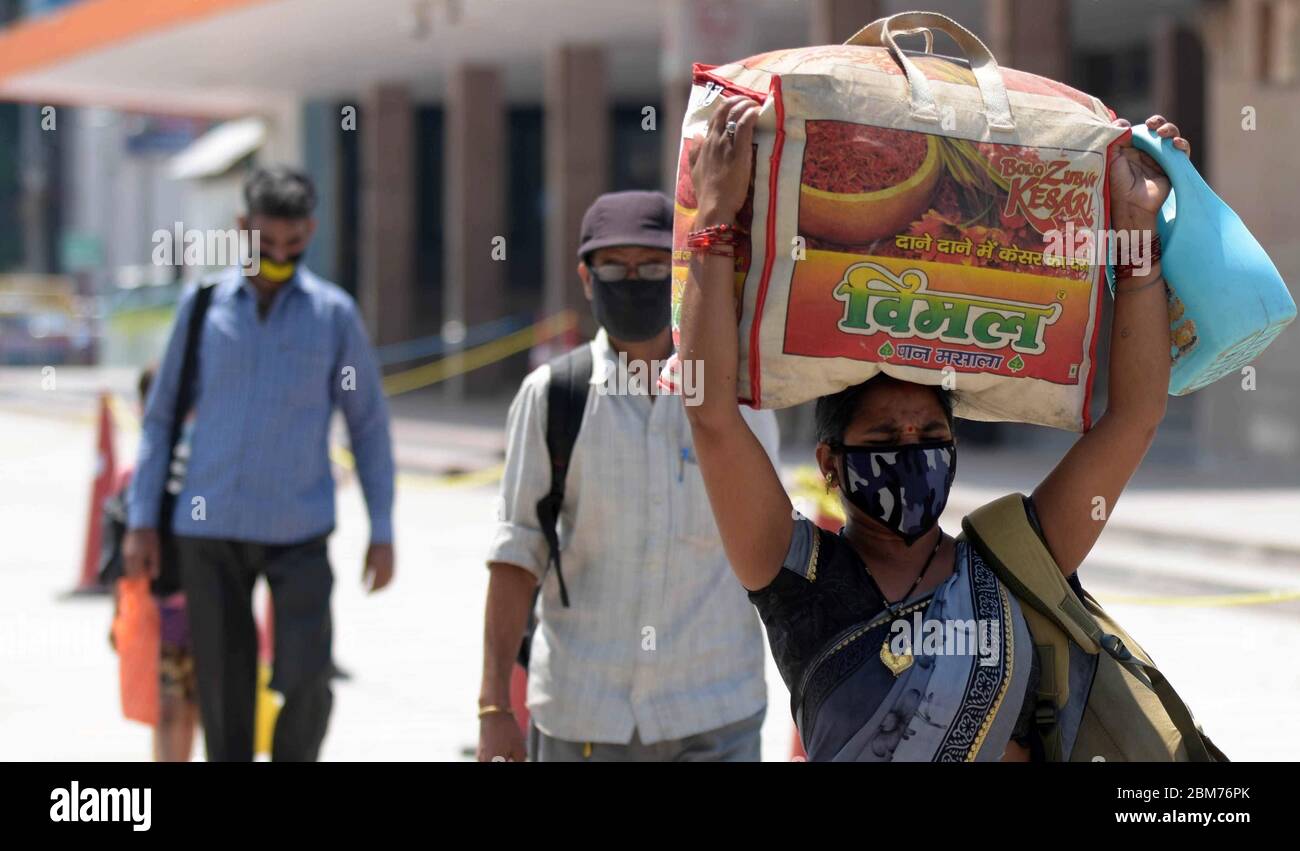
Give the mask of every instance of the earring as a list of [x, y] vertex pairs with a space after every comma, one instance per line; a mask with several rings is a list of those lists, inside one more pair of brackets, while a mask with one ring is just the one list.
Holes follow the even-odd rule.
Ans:
[[834, 486], [834, 475], [830, 472], [825, 473], [826, 488], [826, 492], [830, 494], [830, 492]]

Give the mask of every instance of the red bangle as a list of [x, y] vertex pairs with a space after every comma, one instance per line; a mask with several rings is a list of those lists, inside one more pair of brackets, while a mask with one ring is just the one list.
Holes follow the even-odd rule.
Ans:
[[686, 247], [693, 253], [703, 253], [735, 256], [735, 246], [740, 230], [735, 225], [721, 224], [709, 226], [698, 230], [689, 231], [686, 238]]
[[[1137, 275], [1139, 267], [1131, 263], [1115, 264], [1114, 280], [1117, 281]], [[1151, 253], [1147, 260], [1148, 268], [1161, 259], [1161, 243], [1158, 234], [1152, 234], [1151, 247]], [[1130, 257], [1133, 251], [1130, 244], [1129, 249]]]

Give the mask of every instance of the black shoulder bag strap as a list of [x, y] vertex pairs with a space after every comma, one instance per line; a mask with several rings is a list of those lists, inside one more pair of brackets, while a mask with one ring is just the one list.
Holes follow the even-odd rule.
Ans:
[[[536, 508], [539, 525], [548, 545], [548, 567], [553, 565], [559, 586], [561, 601], [566, 608], [570, 605], [567, 588], [563, 578], [557, 524], [564, 498], [567, 472], [573, 449], [580, 429], [588, 395], [593, 366], [592, 351], [588, 343], [550, 361], [550, 375], [547, 392], [546, 439], [551, 471], [551, 484], [548, 493], [538, 501]], [[532, 634], [535, 628], [531, 608], [530, 619], [518, 657], [519, 663], [527, 669]]]
[[547, 540], [550, 564], [554, 565], [563, 605], [569, 607], [567, 590], [562, 573], [557, 524], [565, 493], [567, 470], [580, 428], [587, 400], [593, 366], [591, 348], [585, 344], [551, 361], [551, 373], [547, 394], [546, 440], [551, 468], [551, 484], [549, 492], [536, 504], [540, 527]]
[[176, 451], [184, 430], [185, 421], [193, 405], [200, 342], [205, 318], [217, 282], [211, 281], [200, 284], [195, 296], [187, 327], [168, 443], [168, 470], [165, 478], [158, 523], [158, 533], [162, 542], [162, 561], [159, 578], [153, 583], [155, 592], [169, 593], [179, 589], [179, 574], [175, 560], [174, 548], [171, 544], [171, 525], [178, 493], [170, 486], [176, 461]]

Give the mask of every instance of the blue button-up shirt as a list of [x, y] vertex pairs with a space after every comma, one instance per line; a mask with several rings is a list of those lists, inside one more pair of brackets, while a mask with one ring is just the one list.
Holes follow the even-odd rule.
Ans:
[[[259, 318], [256, 288], [235, 268], [224, 271], [215, 286], [201, 337], [187, 470], [172, 520], [176, 534], [271, 544], [293, 543], [331, 532], [335, 523], [334, 489], [328, 443], [331, 416], [336, 407], [343, 411], [370, 517], [372, 542], [391, 542], [394, 475], [387, 407], [377, 366], [354, 301], [341, 289], [302, 268], [275, 295], [265, 319]], [[128, 523], [133, 528], [156, 527], [170, 458], [169, 440], [186, 334], [197, 287], [190, 288], [181, 298], [168, 346], [148, 397], [139, 454], [128, 497]]]

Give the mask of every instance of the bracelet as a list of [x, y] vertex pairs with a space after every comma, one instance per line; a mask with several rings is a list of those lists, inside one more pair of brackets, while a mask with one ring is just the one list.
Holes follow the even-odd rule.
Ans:
[[1117, 295], [1135, 292], [1143, 290], [1153, 286], [1158, 283], [1164, 283], [1163, 275], [1158, 275], [1152, 280], [1139, 286], [1127, 289], [1120, 289], [1116, 286], [1115, 293]]
[[487, 705], [479, 708], [478, 713], [478, 718], [481, 719], [489, 715], [496, 714], [504, 714], [513, 717], [514, 713], [511, 708], [494, 705]]
[[[1114, 277], [1116, 282], [1126, 278], [1135, 276], [1137, 273], [1137, 267], [1130, 263], [1116, 264], [1115, 268]], [[1151, 255], [1148, 259], [1148, 264], [1153, 264], [1159, 261], [1161, 257], [1161, 243], [1158, 234], [1153, 234], [1151, 242]]]
[[702, 229], [690, 231], [686, 238], [686, 247], [693, 253], [715, 254], [735, 257], [735, 246], [738, 236], [742, 232], [735, 225], [721, 224], [706, 227]]

